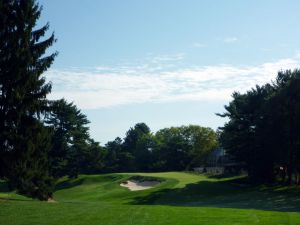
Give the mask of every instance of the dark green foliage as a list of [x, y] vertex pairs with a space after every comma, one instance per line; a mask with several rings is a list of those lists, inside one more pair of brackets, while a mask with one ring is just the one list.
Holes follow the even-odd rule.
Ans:
[[155, 158], [154, 152], [156, 151], [153, 150], [157, 148], [157, 140], [155, 136], [151, 133], [150, 132], [146, 134], [145, 134], [137, 141], [135, 155], [135, 162], [137, 169], [137, 171], [153, 171], [153, 165]]
[[158, 131], [156, 134], [152, 134], [148, 126], [143, 123], [138, 123], [126, 133], [126, 136], [123, 143], [119, 137], [105, 145], [106, 150], [105, 165], [106, 171], [111, 172], [140, 171], [160, 171], [183, 170], [188, 170], [205, 162], [207, 156], [213, 149], [217, 147], [217, 134], [211, 129], [193, 125], [187, 126], [166, 128]]
[[51, 91], [51, 84], [46, 82], [44, 77], [41, 76], [51, 65], [57, 53], [47, 56], [43, 56], [46, 51], [55, 41], [53, 34], [45, 40], [41, 40], [48, 29], [48, 24], [38, 29], [34, 30], [36, 23], [40, 16], [41, 9], [34, 0], [10, 0], [8, 1], [0, 1], [0, 132], [0, 177], [12, 180], [12, 185], [17, 188], [20, 192], [32, 197], [37, 197], [41, 199], [46, 199], [51, 196], [51, 192], [47, 172], [47, 150], [49, 143], [47, 132], [39, 120], [46, 113], [47, 105], [46, 95]]
[[48, 175], [48, 152], [50, 148], [50, 134], [49, 129], [45, 128], [42, 123], [35, 121], [31, 121], [36, 124], [29, 125], [27, 121], [26, 127], [23, 127], [26, 136], [21, 137], [22, 140], [15, 140], [15, 145], [21, 144], [18, 147], [19, 152], [15, 152], [14, 155], [17, 155], [17, 158], [10, 160], [10, 165], [9, 174], [10, 184], [17, 189], [18, 192], [25, 195], [37, 198], [41, 200], [45, 200], [52, 196], [53, 186], [53, 180]]
[[148, 163], [151, 158], [150, 153], [150, 148], [152, 140], [152, 135], [148, 126], [144, 123], [137, 123], [134, 127], [129, 129], [126, 133], [126, 136], [123, 141], [118, 137], [113, 141], [108, 142], [105, 146], [107, 152], [105, 157], [106, 161], [105, 165], [106, 167], [106, 171], [112, 172], [123, 171], [148, 171], [150, 164]]
[[52, 147], [50, 153], [49, 151], [50, 172], [52, 176], [57, 177], [63, 176], [66, 172], [67, 160], [67, 155], [69, 150], [69, 146], [71, 141], [71, 134], [70, 130], [71, 130], [75, 119], [74, 114], [75, 110], [72, 108], [73, 106], [70, 102], [69, 104], [63, 99], [61, 100], [51, 102], [51, 112], [47, 119], [46, 118], [46, 122], [53, 130], [52, 143]]
[[[233, 95], [234, 100], [229, 105], [224, 108], [228, 111], [222, 116], [228, 116], [231, 120], [222, 128], [225, 132], [222, 133], [221, 138], [223, 146], [234, 158], [235, 160], [239, 161], [246, 162], [248, 166], [248, 171], [250, 176], [255, 177], [262, 176], [260, 178], [269, 177], [272, 170], [272, 164], [273, 164], [271, 155], [265, 147], [265, 140], [261, 139], [263, 132], [267, 135], [264, 129], [266, 123], [267, 117], [265, 109], [269, 96], [272, 90], [270, 86], [267, 85], [262, 87], [256, 86], [256, 88], [249, 91], [245, 94], [235, 93]], [[263, 171], [269, 174], [265, 174], [261, 172]], [[262, 153], [260, 155], [256, 152]]]
[[154, 151], [157, 156], [156, 165], [158, 170], [169, 171], [173, 171], [173, 170], [177, 171], [184, 170], [189, 163], [189, 159], [188, 155], [190, 149], [187, 142], [185, 141], [180, 128], [174, 127], [166, 128], [161, 130], [157, 132], [156, 136], [159, 144], [159, 147]]
[[273, 125], [272, 130], [278, 137], [275, 141], [276, 145], [275, 144], [278, 160], [277, 164], [281, 166], [286, 169], [287, 180], [288, 184], [292, 182], [292, 175], [299, 176], [294, 180], [298, 183], [300, 182], [299, 177], [300, 169], [299, 171], [300, 155], [300, 85], [300, 70], [293, 71], [279, 72], [275, 85], [276, 93], [272, 97], [272, 105], [273, 111], [272, 115], [275, 119], [274, 122], [276, 121], [277, 126], [280, 125], [280, 133], [275, 133], [276, 124], [272, 124]]
[[52, 143], [52, 147], [49, 154], [50, 168], [51, 175], [55, 177], [60, 177], [64, 175], [67, 175], [71, 177], [75, 177], [80, 173], [85, 173], [98, 172], [103, 168], [102, 162], [103, 154], [102, 149], [97, 142], [94, 142], [89, 136], [89, 129], [87, 125], [89, 122], [84, 114], [72, 103], [68, 103], [62, 98], [61, 100], [53, 101], [51, 105], [52, 110], [50, 116], [46, 119], [46, 123], [53, 129]]
[[101, 147], [99, 143], [94, 141], [93, 139], [89, 139], [88, 142], [88, 148], [86, 148], [86, 152], [84, 152], [84, 160], [82, 161], [81, 168], [81, 172], [83, 173], [90, 174], [103, 172], [105, 170], [105, 166], [104, 162], [105, 158], [105, 153], [106, 153], [103, 147]]
[[129, 129], [126, 134], [122, 147], [122, 151], [127, 154], [123, 154], [123, 157], [127, 157], [127, 167], [125, 171], [143, 171], [147, 170], [147, 166], [144, 161], [147, 158], [149, 151], [147, 143], [147, 138], [145, 137], [150, 135], [150, 128], [144, 123], [137, 123], [134, 127]]
[[128, 162], [132, 162], [132, 154], [123, 151], [122, 146], [122, 139], [118, 137], [113, 141], [109, 141], [105, 146], [106, 153], [105, 156], [105, 170], [109, 172], [125, 171], [128, 166]]
[[155, 150], [156, 159], [155, 162], [155, 166], [159, 170], [165, 170], [170, 171], [174, 170], [178, 171], [183, 170], [187, 170], [201, 164], [204, 164], [207, 156], [211, 151], [217, 147], [217, 136], [215, 132], [211, 129], [193, 125], [188, 126], [174, 127], [162, 129], [156, 133], [157, 143], [158, 141], [158, 146]]
[[236, 93], [233, 94], [233, 100], [225, 108], [227, 112], [221, 115], [230, 119], [222, 129], [221, 141], [224, 148], [237, 160], [242, 161], [247, 163], [249, 175], [256, 180], [273, 181], [279, 174], [284, 182], [287, 175], [287, 182], [291, 184], [292, 174], [299, 175], [299, 169], [300, 125], [300, 74], [299, 70], [291, 71], [279, 72], [276, 81], [273, 83], [262, 86], [258, 86], [244, 94]]

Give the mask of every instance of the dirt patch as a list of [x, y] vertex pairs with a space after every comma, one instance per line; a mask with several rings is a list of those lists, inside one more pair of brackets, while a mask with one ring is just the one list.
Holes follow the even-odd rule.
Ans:
[[120, 186], [128, 188], [131, 191], [136, 191], [148, 189], [152, 188], [161, 183], [162, 182], [156, 181], [145, 181], [131, 180], [127, 180], [129, 181], [122, 182], [120, 185]]

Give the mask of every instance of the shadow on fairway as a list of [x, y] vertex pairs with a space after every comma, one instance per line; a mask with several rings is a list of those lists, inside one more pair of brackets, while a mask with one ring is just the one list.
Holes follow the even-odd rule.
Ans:
[[58, 183], [55, 188], [56, 191], [64, 189], [67, 189], [81, 185], [84, 181], [84, 179], [80, 178], [82, 179], [72, 179], [63, 181]]
[[252, 209], [277, 211], [288, 212], [300, 212], [300, 194], [298, 188], [288, 190], [285, 188], [283, 189], [279, 187], [252, 187], [241, 182], [215, 181], [201, 181], [197, 183], [190, 184], [183, 188], [171, 189], [163, 189], [150, 193], [146, 196], [136, 196], [130, 204], [155, 205], [191, 206], [201, 206], [212, 207], [229, 208]]
[[120, 175], [112, 175], [108, 174], [108, 175], [99, 176], [99, 175], [94, 176], [92, 175], [84, 175], [80, 176], [77, 178], [69, 178], [69, 179], [58, 182], [55, 188], [55, 192], [56, 191], [64, 189], [69, 189], [78, 186], [82, 185], [83, 183], [88, 184], [88, 183], [92, 183], [92, 184], [96, 182], [100, 183], [101, 182], [113, 182], [121, 179], [123, 177]]
[[25, 202], [30, 201], [35, 201], [32, 199], [28, 198], [24, 198], [16, 197], [12, 191], [12, 190], [9, 189], [8, 183], [4, 181], [0, 181], [0, 193], [2, 194], [6, 194], [6, 196], [0, 196], [0, 202], [13, 201], [27, 201]]
[[21, 199], [13, 197], [0, 197], [0, 203], [2, 201], [6, 202], [4, 201], [12, 201], [23, 202], [36, 201], [33, 199], [28, 199], [30, 198], [26, 199]]

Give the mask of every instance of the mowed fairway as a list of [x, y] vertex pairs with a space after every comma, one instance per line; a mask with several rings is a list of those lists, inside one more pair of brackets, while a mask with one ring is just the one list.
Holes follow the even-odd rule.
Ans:
[[[89, 225], [101, 224], [106, 225], [154, 225], [158, 224], [171, 225], [195, 224], [212, 225], [228, 225], [249, 224], [282, 225], [286, 224], [295, 225], [300, 224], [300, 194], [298, 188], [267, 187], [261, 186], [252, 187], [236, 181], [240, 178], [209, 178], [205, 176], [179, 172], [169, 172], [167, 173], [146, 173], [91, 175], [82, 175], [75, 179], [64, 179], [59, 182], [54, 197], [56, 203], [41, 202], [33, 200], [11, 193], [6, 192], [4, 183], [0, 188], [0, 224], [7, 225]], [[135, 175], [143, 176], [158, 177], [164, 181], [156, 187], [151, 189], [133, 192], [124, 187], [120, 187], [120, 183]]]

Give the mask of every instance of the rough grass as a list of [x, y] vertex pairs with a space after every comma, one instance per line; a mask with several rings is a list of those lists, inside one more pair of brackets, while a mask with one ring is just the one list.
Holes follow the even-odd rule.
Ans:
[[[205, 176], [178, 172], [169, 172], [167, 173], [127, 173], [99, 175], [82, 175], [75, 179], [64, 178], [58, 183], [54, 198], [58, 203], [50, 203], [33, 200], [8, 192], [4, 183], [0, 183], [0, 224], [7, 225], [36, 225], [64, 224], [71, 225], [95, 225], [99, 224], [108, 225], [141, 225], [145, 224], [154, 225], [158, 224], [169, 225], [199, 224], [208, 225], [252, 225], [256, 224], [277, 225], [300, 225], [300, 196], [299, 189], [295, 187], [290, 188], [277, 186], [270, 187], [266, 186], [251, 186], [242, 182], [242, 177], [216, 178], [209, 178]], [[142, 180], [157, 179], [163, 182], [156, 187], [147, 190], [132, 192], [118, 184], [134, 176]]]

